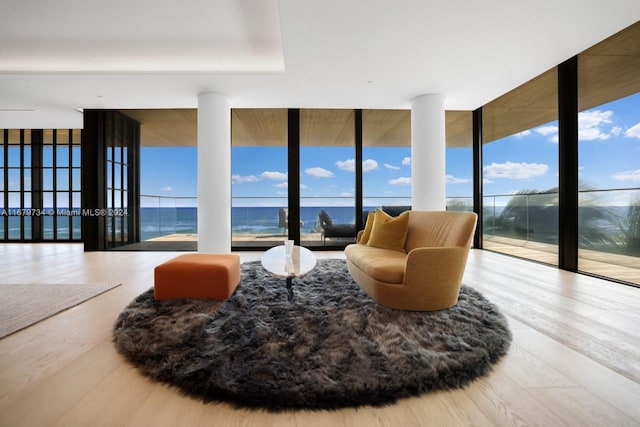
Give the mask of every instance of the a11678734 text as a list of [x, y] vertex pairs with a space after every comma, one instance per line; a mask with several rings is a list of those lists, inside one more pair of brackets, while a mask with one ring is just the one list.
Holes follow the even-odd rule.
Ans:
[[125, 208], [97, 209], [89, 209], [47, 208], [43, 209], [25, 208], [5, 208], [1, 210], [2, 216], [23, 216], [28, 217], [51, 216], [72, 216], [97, 217], [128, 216], [128, 210]]

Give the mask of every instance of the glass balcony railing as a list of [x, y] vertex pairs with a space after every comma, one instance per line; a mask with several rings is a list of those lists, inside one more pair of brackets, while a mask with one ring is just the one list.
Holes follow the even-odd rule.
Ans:
[[[179, 197], [152, 195], [141, 195], [140, 220], [141, 240], [159, 239], [168, 240], [176, 239], [183, 240], [190, 236], [197, 240], [197, 197]], [[232, 239], [235, 244], [269, 244], [281, 241], [286, 234], [288, 225], [281, 220], [280, 210], [287, 207], [287, 197], [233, 197], [232, 202]], [[355, 224], [355, 202], [353, 197], [302, 197], [301, 202], [301, 237], [308, 243], [322, 242], [322, 234], [318, 227], [318, 215], [321, 210], [325, 210], [335, 224]], [[411, 197], [366, 197], [364, 201], [364, 212], [385, 206], [411, 206]], [[473, 206], [471, 197], [449, 199], [447, 209], [471, 211]]]
[[[640, 188], [586, 190], [578, 191], [578, 246], [579, 270], [633, 283], [640, 283], [640, 210]], [[506, 195], [486, 195], [483, 201], [483, 239], [485, 248], [557, 265], [558, 243], [558, 192], [546, 192], [544, 193], [526, 193]]]
[[[640, 188], [625, 189], [589, 190], [579, 192], [579, 253], [581, 270], [616, 278], [616, 271], [604, 273], [593, 266], [596, 259], [621, 271], [628, 267], [636, 271], [619, 279], [640, 284], [639, 260], [640, 256]], [[557, 263], [558, 243], [558, 192], [532, 192], [519, 194], [485, 195], [483, 201], [483, 235], [485, 248], [512, 254], [548, 263]], [[288, 225], [281, 220], [280, 210], [287, 206], [287, 197], [233, 197], [232, 202], [232, 242], [234, 246], [267, 246], [280, 244], [287, 234]], [[169, 240], [197, 240], [197, 199], [193, 197], [172, 197], [143, 195], [141, 199], [140, 219], [142, 240], [156, 239]], [[303, 244], [313, 246], [327, 244], [317, 226], [319, 212], [324, 209], [336, 224], [355, 224], [355, 203], [353, 197], [306, 197], [301, 199], [300, 228]], [[364, 212], [383, 206], [411, 206], [411, 198], [377, 197], [364, 197]], [[473, 211], [473, 197], [447, 198], [447, 211]], [[349, 239], [342, 239], [339, 243], [347, 243]]]
[[[579, 192], [579, 248], [584, 249], [596, 250], [633, 256], [640, 256], [640, 249], [637, 242], [640, 237], [640, 188], [624, 189], [588, 190]], [[483, 198], [483, 229], [485, 238], [503, 237], [554, 245], [558, 245], [558, 192], [553, 192], [504, 195], [488, 195]]]
[[197, 197], [178, 197], [151, 195], [141, 195], [140, 200], [140, 235], [142, 241], [157, 239], [168, 240], [183, 240], [191, 237], [196, 241], [197, 227]]

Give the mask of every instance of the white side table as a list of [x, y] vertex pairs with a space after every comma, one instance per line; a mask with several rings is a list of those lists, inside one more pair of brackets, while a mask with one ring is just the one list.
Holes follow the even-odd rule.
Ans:
[[294, 278], [302, 276], [312, 270], [315, 266], [317, 262], [316, 256], [309, 250], [300, 246], [294, 246], [291, 257], [286, 257], [284, 245], [279, 245], [268, 250], [261, 256], [261, 263], [266, 270], [275, 275], [286, 278], [286, 285], [288, 293], [288, 299], [291, 303], [294, 299], [292, 286]]

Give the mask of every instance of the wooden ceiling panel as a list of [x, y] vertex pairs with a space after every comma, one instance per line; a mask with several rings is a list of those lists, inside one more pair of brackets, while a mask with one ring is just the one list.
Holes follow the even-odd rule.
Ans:
[[302, 109], [300, 112], [300, 146], [354, 146], [355, 142], [355, 137], [354, 110], [348, 109]]
[[578, 55], [579, 95], [579, 112], [640, 92], [640, 21]]
[[402, 146], [406, 147], [411, 145], [411, 114], [410, 110], [363, 110], [363, 145], [377, 147]]
[[288, 124], [287, 109], [232, 109], [232, 128], [231, 133], [233, 146], [286, 146], [288, 139], [287, 135], [288, 129]]
[[[124, 114], [139, 122], [141, 126], [141, 146], [197, 146], [197, 109], [153, 109], [151, 110], [119, 110]], [[287, 109], [232, 109], [231, 130], [233, 146], [283, 146], [287, 144]], [[300, 116], [301, 145], [310, 146], [354, 146], [354, 111], [345, 109], [302, 109]], [[363, 110], [363, 142], [364, 146], [391, 147], [409, 147], [411, 143], [411, 110]], [[447, 147], [471, 147], [471, 111], [447, 111], [445, 114]]]
[[446, 148], [471, 148], [473, 145], [472, 135], [473, 135], [473, 120], [471, 111], [445, 111]]
[[124, 114], [140, 123], [141, 146], [196, 146], [197, 142], [197, 109], [139, 109], [137, 110], [119, 110]]
[[488, 143], [541, 125], [558, 119], [557, 83], [557, 68], [555, 67], [482, 107], [483, 123], [483, 143]]
[[[584, 111], [640, 92], [640, 21], [583, 52], [578, 55], [578, 110]], [[558, 116], [557, 99], [557, 67], [550, 70], [491, 102], [483, 107], [483, 141], [487, 143], [557, 120]]]

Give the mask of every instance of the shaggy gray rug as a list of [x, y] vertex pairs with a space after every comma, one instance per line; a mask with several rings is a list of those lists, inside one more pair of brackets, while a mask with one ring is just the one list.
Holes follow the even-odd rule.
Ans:
[[241, 406], [276, 410], [300, 408], [316, 409], [393, 403], [399, 398], [433, 390], [460, 387], [489, 372], [492, 364], [507, 352], [512, 337], [506, 321], [496, 307], [475, 290], [463, 285], [458, 304], [450, 309], [433, 312], [411, 312], [389, 309], [375, 303], [358, 287], [349, 274], [344, 260], [320, 260], [312, 272], [294, 281], [295, 301], [288, 303], [285, 279], [271, 276], [257, 261], [241, 265], [241, 282], [233, 296], [223, 302], [193, 299], [154, 301], [152, 289], [140, 295], [119, 316], [114, 327], [113, 337], [118, 350], [145, 374], [157, 380], [175, 385], [185, 393], [209, 401], [226, 401]]

